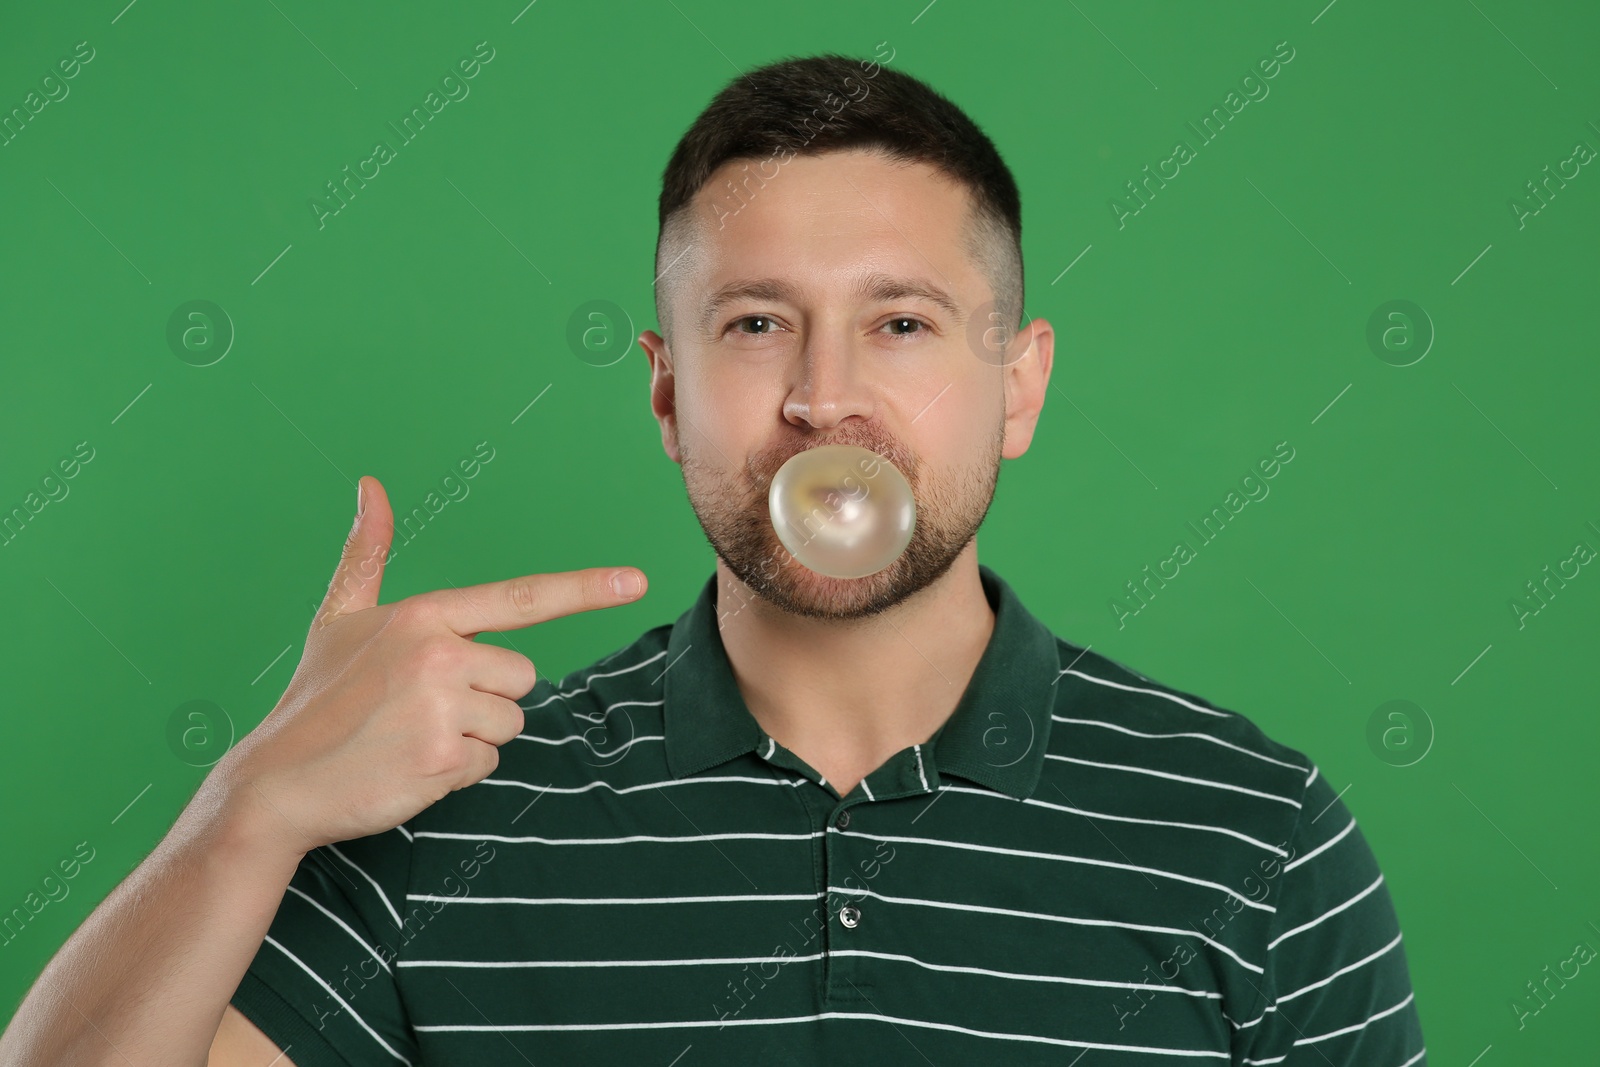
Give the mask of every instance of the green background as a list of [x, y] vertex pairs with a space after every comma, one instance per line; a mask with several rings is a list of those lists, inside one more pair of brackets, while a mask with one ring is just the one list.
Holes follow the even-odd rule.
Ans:
[[[7, 689], [0, 746], [0, 914], [18, 906], [81, 841], [95, 857], [0, 953], [0, 1020], [83, 917], [158, 843], [205, 773], [168, 743], [168, 722], [188, 700], [214, 701], [240, 734], [261, 721], [287, 683], [353, 515], [357, 476], [379, 476], [399, 513], [418, 505], [483, 440], [495, 456], [389, 565], [382, 599], [538, 571], [633, 563], [652, 579], [643, 602], [498, 637], [559, 677], [685, 611], [714, 562], [649, 413], [646, 360], [628, 338], [656, 325], [651, 289], [659, 175], [679, 135], [731, 76], [779, 57], [827, 51], [884, 55], [964, 106], [1000, 147], [1023, 190], [1027, 317], [1047, 317], [1058, 334], [1053, 384], [1032, 450], [1004, 466], [980, 553], [1057, 633], [1249, 717], [1317, 761], [1362, 823], [1398, 908], [1433, 1064], [1588, 1062], [1600, 1037], [1600, 973], [1588, 966], [1520, 1028], [1511, 1002], [1584, 942], [1600, 948], [1595, 694], [1600, 568], [1586, 566], [1520, 627], [1510, 602], [1582, 543], [1600, 549], [1593, 334], [1600, 177], [1589, 164], [1520, 225], [1511, 202], [1582, 143], [1600, 147], [1599, 15], [1578, 3], [1267, 4], [733, 3], [710, 0], [325, 8], [294, 0], [219, 6], [118, 1], [8, 13], [0, 40], [0, 109], [10, 111], [84, 39], [96, 54], [0, 153], [0, 317], [5, 335], [0, 510], [20, 505], [85, 440], [95, 455], [0, 551]], [[1214, 541], [1200, 548], [1188, 530], [1283, 440], [1296, 456]], [[220, 305], [237, 336], [217, 363], [168, 345], [168, 319], [194, 299]], [[483, 40], [495, 56], [409, 145], [389, 129]], [[1210, 144], [1189, 130], [1284, 40], [1295, 56]], [[309, 202], [384, 138], [397, 157], [320, 229]], [[1184, 538], [1198, 556], [1123, 626], [1109, 604]], [[1111, 201], [1184, 139], [1196, 157], [1121, 227]], [[575, 310], [596, 299], [624, 308], [610, 350], [575, 352], [566, 335]], [[1410, 355], [1369, 345], [1368, 320], [1390, 300], [1414, 302]], [[1420, 707], [1383, 742], [1368, 741], [1374, 714], [1395, 699]]]

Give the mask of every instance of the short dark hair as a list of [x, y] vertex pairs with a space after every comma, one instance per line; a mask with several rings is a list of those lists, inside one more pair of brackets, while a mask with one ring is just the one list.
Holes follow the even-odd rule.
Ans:
[[[679, 141], [662, 175], [654, 292], [664, 334], [671, 330], [661, 281], [692, 223], [688, 206], [716, 169], [734, 159], [787, 162], [796, 156], [814, 156], [838, 149], [867, 148], [894, 160], [926, 163], [968, 189], [974, 209], [964, 237], [966, 249], [990, 279], [1001, 324], [1020, 325], [1023, 289], [1020, 194], [1013, 176], [989, 137], [958, 106], [919, 79], [871, 61], [832, 54], [787, 58], [733, 78], [710, 102]], [[773, 179], [746, 169], [744, 188]], [[729, 204], [743, 204], [730, 186]]]

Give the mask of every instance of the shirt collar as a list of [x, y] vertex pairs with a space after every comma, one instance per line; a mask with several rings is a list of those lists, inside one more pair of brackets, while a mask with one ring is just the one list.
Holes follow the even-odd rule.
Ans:
[[[979, 565], [980, 580], [995, 617], [992, 636], [954, 711], [926, 746], [939, 773], [960, 776], [1021, 800], [1037, 787], [1048, 742], [1059, 662], [1057, 638], [1019, 600], [1009, 585], [987, 566]], [[674, 623], [668, 642], [663, 691], [664, 747], [669, 768], [677, 779], [715, 766], [764, 745], [767, 736], [746, 707], [733, 675], [717, 625], [716, 576], [713, 572], [692, 607]]]

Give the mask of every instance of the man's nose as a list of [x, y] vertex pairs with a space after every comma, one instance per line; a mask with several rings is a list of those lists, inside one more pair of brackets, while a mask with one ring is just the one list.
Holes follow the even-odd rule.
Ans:
[[874, 413], [869, 364], [870, 354], [859, 349], [865, 342], [856, 342], [844, 331], [817, 331], [809, 335], [801, 351], [797, 375], [784, 404], [783, 415], [789, 422], [819, 430], [830, 430], [854, 415], [870, 420]]

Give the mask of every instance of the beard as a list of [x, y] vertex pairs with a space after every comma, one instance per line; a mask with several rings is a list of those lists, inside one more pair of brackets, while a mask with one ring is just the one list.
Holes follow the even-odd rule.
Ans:
[[[947, 473], [929, 471], [916, 456], [874, 425], [855, 425], [823, 438], [795, 435], [749, 456], [737, 474], [711, 463], [702, 463], [678, 440], [686, 489], [692, 506], [713, 549], [729, 570], [758, 596], [782, 610], [799, 616], [836, 621], [864, 619], [897, 605], [942, 577], [973, 538], [987, 513], [997, 486], [1005, 428], [1002, 418], [975, 463]], [[772, 479], [782, 464], [798, 452], [827, 443], [864, 446], [892, 463], [907, 479], [915, 501], [916, 517], [913, 533], [904, 551], [884, 569], [861, 578], [832, 578], [806, 568], [783, 546], [771, 521], [767, 497]]]

